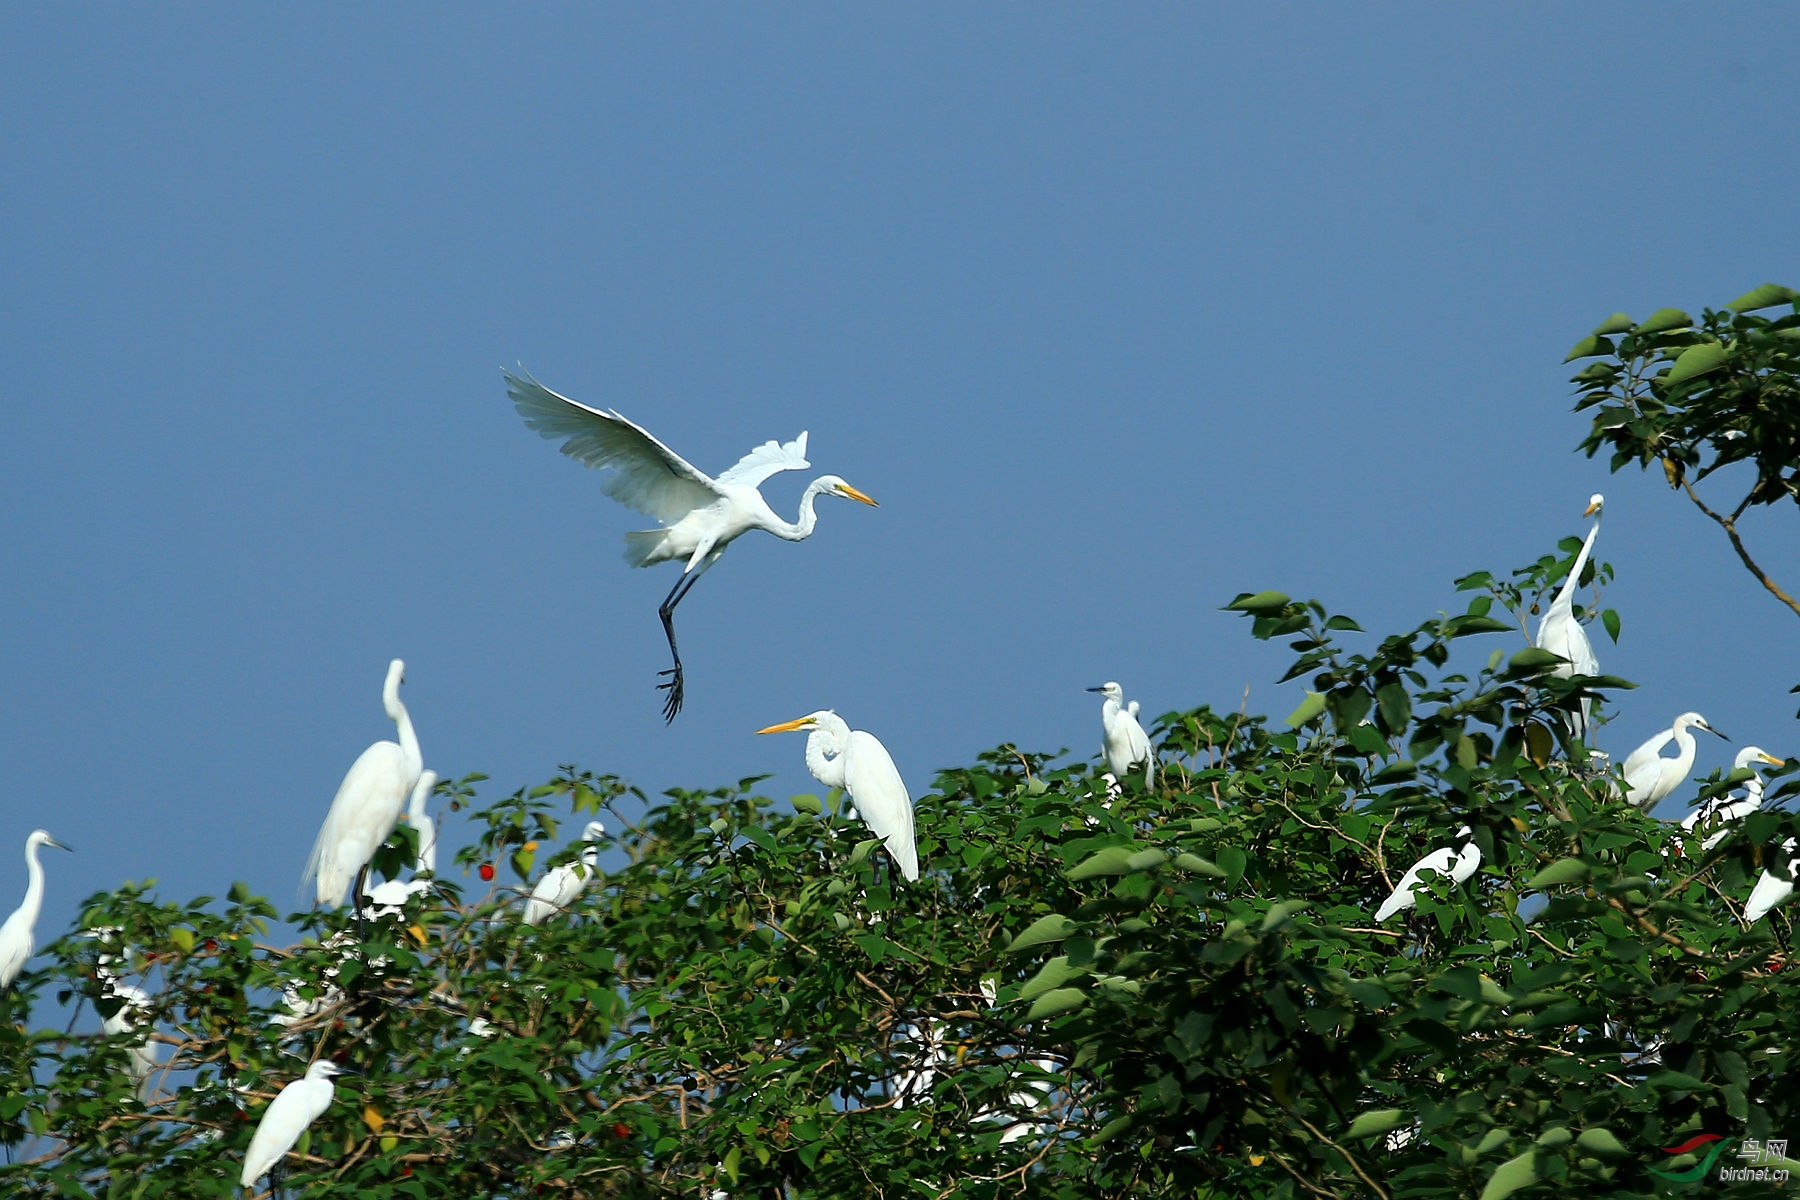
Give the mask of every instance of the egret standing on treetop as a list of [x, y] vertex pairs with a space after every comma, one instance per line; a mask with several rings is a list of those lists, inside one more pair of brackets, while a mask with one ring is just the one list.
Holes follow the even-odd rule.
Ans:
[[524, 925], [536, 926], [555, 913], [569, 909], [597, 872], [598, 848], [592, 844], [604, 836], [606, 831], [602, 821], [589, 821], [583, 831], [582, 840], [590, 843], [581, 853], [578, 863], [567, 863], [547, 871], [533, 889], [522, 918]]
[[1155, 758], [1148, 738], [1138, 719], [1139, 705], [1138, 701], [1124, 702], [1121, 684], [1109, 681], [1102, 685], [1085, 690], [1103, 695], [1102, 717], [1104, 754], [1112, 775], [1121, 782], [1128, 776], [1132, 767], [1141, 762], [1145, 768], [1144, 779], [1146, 790], [1154, 786]]
[[[1687, 712], [1677, 717], [1670, 727], [1645, 741], [1626, 758], [1622, 768], [1627, 788], [1625, 798], [1627, 802], [1647, 811], [1682, 784], [1692, 769], [1697, 746], [1688, 729], [1699, 728], [1727, 740], [1726, 735], [1711, 727], [1699, 713]], [[1677, 743], [1678, 753], [1674, 758], [1661, 757], [1661, 751], [1672, 739]]]
[[761, 729], [758, 734], [808, 730], [804, 759], [811, 774], [825, 786], [843, 788], [865, 824], [881, 838], [906, 881], [918, 879], [913, 807], [908, 791], [889, 753], [878, 739], [865, 731], [853, 730], [832, 710], [820, 710], [797, 719]]
[[404, 662], [397, 658], [390, 663], [383, 692], [385, 712], [396, 724], [400, 743], [377, 741], [359, 756], [345, 776], [317, 838], [302, 878], [316, 880], [315, 898], [318, 904], [340, 905], [352, 880], [365, 870], [374, 853], [391, 834], [410, 793], [423, 771], [421, 750], [409, 716], [398, 695], [404, 676]]
[[1483, 853], [1473, 840], [1471, 827], [1463, 824], [1453, 836], [1463, 842], [1460, 848], [1444, 847], [1435, 850], [1415, 862], [1376, 912], [1375, 921], [1380, 922], [1405, 909], [1413, 908], [1417, 902], [1413, 891], [1423, 880], [1422, 871], [1429, 870], [1447, 876], [1456, 884], [1461, 884], [1473, 875], [1480, 865]]
[[0, 927], [0, 990], [10, 986], [34, 951], [34, 926], [41, 908], [44, 886], [44, 873], [38, 858], [39, 848], [46, 845], [67, 851], [71, 848], [58, 842], [46, 831], [39, 829], [29, 835], [25, 844], [25, 854], [28, 876], [27, 888], [22, 902]]
[[333, 1076], [354, 1073], [328, 1060], [319, 1060], [309, 1066], [303, 1078], [287, 1084], [265, 1110], [249, 1145], [240, 1179], [240, 1185], [248, 1189], [284, 1158], [310, 1124], [328, 1109], [334, 1096]]
[[1713, 800], [1702, 805], [1682, 818], [1680, 824], [1684, 831], [1691, 831], [1702, 824], [1719, 827], [1702, 842], [1702, 850], [1710, 850], [1730, 834], [1729, 824], [1759, 810], [1762, 804], [1764, 785], [1762, 778], [1754, 772], [1753, 765], [1758, 762], [1779, 765], [1783, 761], [1754, 746], [1748, 746], [1739, 751], [1733, 763], [1734, 770], [1751, 770], [1751, 778], [1745, 782], [1743, 795], [1736, 799]]
[[[1594, 493], [1583, 515], [1595, 518], [1562, 587], [1540, 621], [1536, 642], [1537, 646], [1567, 660], [1567, 664], [1557, 668], [1553, 674], [1566, 679], [1573, 675], [1594, 675], [1598, 673], [1598, 663], [1585, 629], [1573, 614], [1573, 603], [1600, 527], [1600, 517], [1604, 503], [1602, 494]], [[1592, 700], [1582, 699], [1578, 713], [1565, 714], [1565, 720], [1572, 735], [1585, 741], [1588, 734]]]
[[683, 560], [682, 574], [658, 609], [674, 662], [660, 688], [668, 690], [663, 713], [668, 722], [682, 709], [685, 676], [672, 623], [674, 610], [701, 575], [719, 560], [729, 543], [751, 529], [761, 528], [787, 541], [801, 541], [815, 529], [814, 499], [821, 494], [841, 496], [874, 506], [876, 502], [835, 475], [816, 478], [802, 494], [798, 523], [788, 523], [775, 514], [757, 490], [765, 480], [781, 471], [807, 468], [805, 431], [790, 443], [764, 442], [714, 480], [688, 463], [645, 430], [616, 412], [593, 409], [546, 389], [530, 377], [503, 371], [510, 395], [528, 427], [551, 439], [563, 438], [562, 452], [591, 466], [614, 468], [602, 487], [612, 498], [658, 520], [664, 528], [627, 533], [625, 559], [630, 566], [643, 567], [669, 560]]

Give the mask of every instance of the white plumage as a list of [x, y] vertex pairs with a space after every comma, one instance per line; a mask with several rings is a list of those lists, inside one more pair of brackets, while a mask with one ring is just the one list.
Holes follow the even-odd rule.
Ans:
[[[1674, 791], [1689, 775], [1695, 758], [1696, 744], [1689, 730], [1699, 728], [1723, 738], [1723, 734], [1712, 728], [1700, 714], [1689, 711], [1677, 717], [1670, 727], [1647, 740], [1627, 757], [1622, 768], [1626, 784], [1626, 802], [1647, 810]], [[1661, 751], [1672, 740], [1678, 745], [1678, 755], [1673, 758], [1661, 757]]]
[[422, 772], [422, 753], [410, 718], [398, 695], [404, 676], [404, 661], [395, 658], [390, 664], [383, 692], [384, 711], [396, 724], [400, 742], [378, 741], [363, 752], [348, 771], [336, 795], [310, 855], [302, 880], [314, 879], [316, 904], [341, 905], [349, 885], [395, 828], [402, 808]]
[[819, 710], [806, 716], [757, 731], [763, 733], [809, 730], [805, 754], [808, 769], [819, 782], [845, 790], [862, 821], [883, 841], [905, 880], [914, 881], [918, 878], [913, 806], [907, 789], [889, 753], [874, 735], [852, 728], [832, 710]]
[[311, 1064], [303, 1078], [287, 1084], [265, 1110], [246, 1152], [239, 1184], [247, 1189], [270, 1171], [292, 1148], [306, 1128], [330, 1107], [335, 1090], [330, 1078], [348, 1072], [326, 1059]]
[[407, 811], [407, 820], [418, 833], [418, 848], [414, 872], [435, 874], [437, 842], [435, 823], [425, 808], [439, 778], [434, 771], [423, 770], [410, 795]]
[[1423, 872], [1429, 870], [1449, 877], [1455, 884], [1461, 884], [1473, 875], [1481, 863], [1482, 854], [1472, 837], [1472, 828], [1464, 824], [1453, 835], [1463, 843], [1460, 848], [1449, 846], [1435, 849], [1413, 864], [1376, 912], [1375, 921], [1381, 922], [1402, 911], [1416, 906], [1415, 888], [1423, 882]]
[[[1562, 587], [1540, 621], [1536, 642], [1537, 646], [1567, 660], [1567, 664], [1556, 669], [1555, 675], [1566, 678], [1576, 675], [1594, 675], [1598, 673], [1598, 663], [1585, 629], [1573, 612], [1574, 598], [1597, 536], [1604, 502], [1601, 493], [1592, 494], [1584, 516], [1592, 516], [1594, 521]], [[1572, 712], [1566, 718], [1571, 734], [1585, 741], [1588, 735], [1592, 701], [1582, 700], [1578, 714]]]
[[674, 662], [666, 682], [665, 719], [672, 721], [684, 702], [684, 676], [671, 616], [694, 582], [720, 558], [731, 541], [752, 529], [763, 529], [787, 541], [801, 541], [813, 534], [816, 522], [814, 499], [825, 493], [876, 505], [874, 501], [834, 474], [816, 478], [802, 494], [798, 522], [789, 523], [775, 514], [757, 489], [767, 478], [781, 471], [807, 468], [805, 431], [790, 443], [766, 442], [713, 480], [642, 428], [616, 412], [593, 409], [546, 389], [531, 377], [503, 372], [510, 395], [527, 426], [549, 439], [563, 439], [562, 452], [593, 467], [611, 469], [602, 487], [614, 499], [654, 518], [665, 528], [627, 533], [625, 559], [633, 568], [676, 559], [684, 563], [682, 574], [658, 609]]
[[1786, 867], [1789, 878], [1785, 881], [1766, 869], [1761, 873], [1745, 906], [1743, 917], [1746, 924], [1753, 924], [1790, 897], [1794, 890], [1796, 872], [1800, 870], [1800, 855], [1792, 855], [1796, 848], [1795, 838], [1784, 839], [1781, 849], [1790, 854]]
[[567, 910], [579, 897], [597, 871], [598, 847], [591, 844], [605, 836], [605, 826], [597, 820], [588, 822], [583, 831], [582, 840], [590, 844], [583, 849], [578, 862], [563, 864], [546, 872], [535, 886], [526, 904], [522, 919], [524, 924], [536, 926], [556, 913]]
[[1124, 702], [1121, 684], [1109, 681], [1101, 686], [1086, 690], [1102, 695], [1103, 750], [1110, 772], [1117, 781], [1124, 781], [1138, 763], [1144, 764], [1144, 783], [1147, 790], [1154, 786], [1155, 758], [1149, 739], [1138, 719], [1139, 707], [1138, 701]]
[[21, 903], [0, 927], [0, 989], [10, 986], [34, 952], [34, 925], [41, 909], [44, 889], [44, 873], [39, 860], [39, 849], [44, 846], [69, 850], [46, 831], [40, 829], [32, 832], [26, 840], [24, 853], [27, 867], [28, 880], [24, 897]]
[[1742, 796], [1707, 802], [1681, 818], [1680, 825], [1684, 831], [1691, 832], [1700, 826], [1717, 827], [1703, 841], [1701, 851], [1710, 850], [1729, 835], [1732, 823], [1759, 810], [1762, 804], [1764, 785], [1762, 778], [1751, 767], [1758, 762], [1780, 765], [1781, 761], [1758, 747], [1751, 746], [1741, 749], [1734, 761], [1734, 770], [1752, 770], [1751, 778], [1745, 782]]

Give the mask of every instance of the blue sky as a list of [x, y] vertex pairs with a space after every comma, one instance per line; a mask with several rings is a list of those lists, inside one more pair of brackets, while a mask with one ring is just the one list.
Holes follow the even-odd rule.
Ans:
[[[490, 797], [545, 779], [562, 761], [624, 775], [650, 793], [772, 771], [774, 790], [810, 790], [797, 740], [751, 732], [826, 705], [885, 740], [914, 790], [993, 744], [1098, 751], [1097, 683], [1115, 677], [1153, 713], [1203, 703], [1285, 715], [1298, 697], [1271, 684], [1288, 661], [1217, 606], [1262, 587], [1317, 597], [1382, 632], [1461, 605], [1453, 577], [1523, 564], [1575, 532], [1589, 492], [1609, 494], [1599, 555], [1617, 565], [1623, 644], [1599, 643], [1602, 667], [1640, 681], [1599, 741], [1618, 756], [1689, 707], [1740, 739], [1794, 753], [1795, 620], [1754, 588], [1711, 528], [1652, 480], [1580, 458], [1563, 353], [1608, 313], [1721, 304], [1765, 279], [1799, 285], [1794, 14], [1768, 9], [1752, 28], [1687, 6], [1350, 7], [191, 7], [173, 10], [13, 5], [0, 12], [0, 355], [3, 381], [0, 909], [23, 882], [15, 847], [40, 823], [80, 851], [55, 861], [40, 941], [66, 928], [82, 895], [153, 875], [172, 897], [221, 892], [235, 877], [291, 906], [307, 850], [345, 768], [368, 742], [393, 735], [378, 698], [387, 659], [400, 655], [427, 763], [447, 777], [485, 770]], [[719, 471], [755, 443], [811, 430], [810, 460], [877, 497], [880, 510], [826, 500], [809, 543], [746, 536], [680, 609], [689, 707], [665, 730], [653, 686], [667, 655], [653, 611], [672, 577], [622, 566], [621, 533], [644, 525], [513, 414], [499, 371], [520, 361], [553, 389], [631, 415], [704, 470]], [[1748, 523], [1770, 565], [1800, 563], [1792, 512]], [[784, 475], [765, 490], [788, 515], [807, 479]]]

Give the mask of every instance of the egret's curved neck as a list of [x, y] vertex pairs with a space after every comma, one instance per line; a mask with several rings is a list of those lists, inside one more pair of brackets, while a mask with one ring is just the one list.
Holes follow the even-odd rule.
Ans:
[[407, 763], [408, 775], [415, 781], [422, 771], [422, 752], [410, 717], [395, 688], [384, 697], [387, 714], [396, 723], [400, 745]]
[[811, 536], [816, 526], [815, 500], [818, 496], [828, 489], [823, 479], [813, 481], [804, 492], [799, 505], [799, 520], [795, 523], [784, 522], [769, 531], [786, 540], [799, 541]]
[[806, 743], [805, 760], [810, 773], [820, 782], [829, 787], [844, 787], [846, 775], [843, 751], [847, 744], [848, 726], [838, 722], [844, 728], [838, 729], [823, 725], [810, 734]]
[[24, 899], [19, 911], [25, 914], [26, 924], [34, 924], [40, 910], [44, 887], [44, 873], [38, 858], [42, 846], [34, 842], [28, 846], [25, 854], [28, 871], [28, 882]]
[[1572, 566], [1563, 587], [1557, 597], [1555, 603], [1567, 609], [1572, 609], [1574, 596], [1579, 587], [1579, 582], [1589, 558], [1598, 533], [1602, 514], [1596, 512], [1592, 525]]

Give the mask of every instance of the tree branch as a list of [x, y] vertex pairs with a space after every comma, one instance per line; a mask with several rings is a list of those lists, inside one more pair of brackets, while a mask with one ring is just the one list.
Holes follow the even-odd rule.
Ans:
[[1726, 533], [1734, 549], [1745, 566], [1763, 585], [1773, 595], [1800, 616], [1800, 604], [1767, 575], [1751, 557], [1736, 529], [1734, 519], [1714, 511], [1701, 499], [1687, 479], [1681, 478], [1681, 486], [1693, 503], [1707, 516], [1716, 522]]

